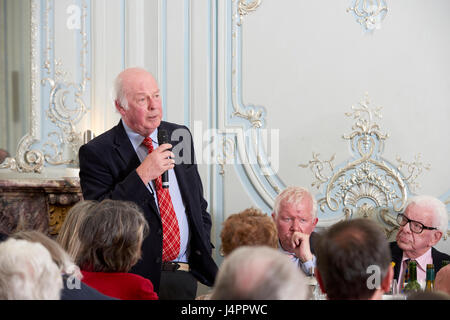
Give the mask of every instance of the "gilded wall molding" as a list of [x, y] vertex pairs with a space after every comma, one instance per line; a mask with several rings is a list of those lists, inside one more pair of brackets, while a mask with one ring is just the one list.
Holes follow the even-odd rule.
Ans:
[[9, 169], [16, 172], [23, 173], [33, 172], [40, 173], [44, 165], [44, 155], [40, 150], [32, 149], [32, 147], [39, 139], [41, 129], [40, 122], [40, 91], [39, 84], [40, 74], [39, 76], [40, 68], [39, 62], [40, 58], [40, 35], [39, 28], [40, 0], [30, 0], [31, 14], [31, 46], [30, 50], [31, 60], [31, 79], [30, 83], [31, 89], [30, 114], [30, 132], [23, 137], [19, 142], [15, 157], [8, 158], [0, 165], [0, 169]]
[[[80, 19], [80, 36], [81, 40], [80, 65], [82, 78], [79, 83], [69, 81], [61, 59], [54, 57], [55, 35], [50, 22], [50, 16], [55, 14], [54, 9], [54, 1], [46, 0], [42, 20], [40, 19], [41, 9], [41, 0], [30, 0], [31, 10], [31, 82], [30, 133], [24, 136], [18, 144], [17, 153], [14, 158], [8, 158], [0, 165], [0, 169], [8, 169], [22, 173], [41, 173], [46, 163], [53, 166], [68, 165], [75, 165], [79, 147], [82, 141], [81, 133], [76, 131], [76, 126], [86, 114], [88, 108], [83, 100], [87, 84], [90, 80], [87, 69], [89, 37], [86, 27], [88, 17], [87, 8], [87, 2], [83, 0]], [[48, 91], [48, 108], [45, 113], [46, 118], [59, 129], [49, 133], [41, 149], [33, 147], [41, 140], [41, 96], [45, 96]], [[47, 77], [41, 80], [40, 73], [42, 67]], [[49, 89], [41, 93], [41, 86], [49, 85]], [[45, 36], [44, 48], [40, 44], [42, 36]], [[43, 59], [41, 65], [41, 54]]]
[[[82, 79], [79, 83], [70, 81], [61, 60], [55, 57], [51, 64], [54, 66], [52, 78], [50, 72], [48, 72], [49, 76], [41, 81], [43, 86], [50, 85], [49, 104], [46, 113], [47, 118], [60, 130], [50, 132], [48, 135], [49, 140], [44, 143], [44, 158], [47, 163], [54, 166], [65, 165], [72, 165], [77, 164], [77, 158], [78, 150], [82, 142], [82, 133], [76, 131], [76, 126], [83, 118], [87, 113], [88, 109], [83, 99], [88, 81], [90, 81], [87, 68], [88, 52], [88, 34], [86, 30], [86, 19], [88, 18], [86, 1], [83, 1], [80, 19], [80, 28], [79, 33], [81, 38], [80, 67]], [[46, 11], [46, 23], [47, 37], [46, 60], [43, 67], [47, 69], [50, 57], [49, 51], [54, 50], [54, 39], [50, 40], [48, 37], [55, 32], [50, 32], [50, 27], [48, 24], [51, 6], [49, 5]], [[50, 1], [51, 0], [47, 0], [47, 5]], [[64, 147], [67, 146], [69, 150]]]
[[220, 143], [220, 147], [221, 153], [218, 154], [216, 158], [218, 165], [219, 163], [220, 169], [219, 174], [223, 176], [225, 175], [225, 166], [233, 161], [235, 154], [235, 145], [234, 141], [230, 138], [228, 138], [224, 137]]
[[257, 10], [261, 4], [261, 0], [256, 0], [249, 2], [245, 0], [239, 0], [238, 5], [238, 13], [241, 19], [237, 22], [238, 26], [241, 26], [243, 22], [244, 17], [253, 12]]
[[278, 179], [275, 179], [276, 174], [271, 162], [264, 149], [266, 141], [261, 133], [265, 129], [265, 121], [266, 111], [264, 107], [245, 104], [242, 100], [242, 47], [244, 22], [243, 18], [249, 14], [254, 12], [261, 6], [262, 0], [255, 1], [233, 0], [229, 9], [231, 11], [228, 17], [232, 21], [229, 25], [230, 38], [228, 55], [230, 55], [230, 70], [227, 70], [231, 80], [231, 89], [228, 93], [227, 108], [223, 109], [225, 114], [223, 127], [225, 134], [233, 132], [236, 137], [235, 141], [236, 161], [238, 158], [247, 178], [258, 195], [264, 202], [266, 206], [272, 207], [275, 197], [284, 188], [280, 184]]
[[[322, 201], [321, 205], [327, 213], [322, 212], [320, 226], [330, 225], [340, 220], [360, 216], [377, 219], [384, 224], [386, 233], [391, 235], [396, 229], [397, 225], [394, 219], [397, 213], [404, 209], [408, 195], [415, 192], [420, 186], [419, 178], [432, 167], [418, 155], [411, 161], [403, 156], [399, 156], [391, 162], [382, 158], [385, 143], [389, 140], [389, 135], [381, 130], [378, 121], [382, 116], [382, 107], [372, 108], [368, 94], [345, 115], [354, 119], [352, 131], [342, 136], [349, 142], [351, 159], [344, 164], [336, 165], [336, 155], [324, 157], [317, 153], [313, 153], [313, 160], [303, 166], [312, 170], [314, 178], [313, 187], [322, 192], [319, 196]], [[246, 1], [234, 0], [224, 4], [218, 4], [227, 14], [223, 24], [224, 32], [219, 34], [219, 39], [223, 39], [226, 53], [223, 57], [219, 55], [219, 72], [223, 71], [224, 76], [218, 87], [225, 87], [225, 95], [219, 97], [219, 128], [225, 136], [234, 130], [236, 155], [236, 160], [242, 161], [235, 166], [242, 170], [243, 184], [257, 204], [266, 211], [273, 207], [274, 200], [278, 193], [286, 187], [283, 181], [271, 167], [271, 162], [259, 134], [266, 129], [269, 108], [259, 105], [249, 104], [243, 101], [243, 65], [242, 52], [246, 39], [249, 35], [244, 33], [247, 24], [251, 23], [251, 19], [243, 20], [250, 14], [257, 14], [263, 3], [262, 1]], [[367, 30], [376, 28], [388, 12], [386, 1], [355, 1], [351, 9], [355, 15]], [[376, 16], [379, 21], [370, 20]], [[362, 202], [365, 198], [369, 202]]]
[[415, 192], [422, 187], [416, 180], [422, 173], [424, 169], [428, 171], [431, 169], [431, 164], [423, 163], [422, 158], [422, 154], [418, 153], [415, 157], [413, 162], [408, 162], [404, 161], [399, 155], [396, 159], [399, 164], [397, 168], [400, 172], [405, 166], [407, 170], [407, 175], [405, 178], [405, 180], [408, 184], [411, 191]]
[[373, 31], [381, 28], [381, 24], [385, 18], [387, 14], [388, 10], [387, 4], [385, 0], [354, 0], [353, 6], [349, 7], [346, 11], [353, 13], [355, 17], [357, 22], [367, 31]]
[[[352, 107], [352, 112], [345, 113], [346, 116], [354, 119], [353, 130], [350, 134], [344, 134], [342, 138], [349, 141], [352, 158], [340, 166], [334, 165], [335, 155], [326, 161], [319, 158], [319, 154], [313, 153], [313, 159], [307, 164], [300, 164], [300, 167], [310, 169], [316, 179], [311, 186], [322, 191], [318, 200], [319, 210], [328, 224], [359, 217], [373, 219], [382, 224], [387, 237], [391, 236], [398, 226], [395, 220], [396, 215], [404, 210], [410, 190], [417, 188], [416, 179], [423, 173], [423, 168], [430, 169], [430, 165], [423, 165], [420, 157], [416, 157], [416, 161], [410, 164], [403, 161], [398, 157], [399, 165], [395, 167], [382, 158], [385, 142], [390, 136], [381, 131], [380, 127], [376, 121], [382, 118], [381, 107], [372, 107], [367, 92], [365, 96], [357, 105]], [[405, 176], [400, 170], [403, 166], [408, 166], [409, 175]]]

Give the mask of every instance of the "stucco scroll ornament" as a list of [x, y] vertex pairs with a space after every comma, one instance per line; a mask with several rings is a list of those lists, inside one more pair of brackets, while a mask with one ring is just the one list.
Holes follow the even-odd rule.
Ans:
[[221, 148], [221, 154], [217, 155], [216, 159], [220, 167], [220, 171], [219, 174], [223, 176], [225, 175], [225, 166], [229, 163], [233, 161], [235, 152], [235, 146], [234, 141], [230, 138], [223, 137], [222, 141], [218, 143], [220, 144], [219, 148]]
[[357, 22], [363, 26], [367, 31], [372, 31], [381, 27], [381, 23], [385, 18], [388, 11], [387, 5], [385, 0], [355, 0], [353, 6], [347, 9], [347, 12], [351, 12], [356, 16]]
[[[376, 122], [376, 118], [382, 118], [381, 107], [372, 107], [367, 93], [357, 106], [352, 106], [352, 112], [346, 113], [346, 117], [352, 117], [355, 121], [350, 134], [342, 136], [344, 140], [349, 140], [352, 159], [342, 165], [336, 167], [333, 163], [336, 156], [327, 161], [320, 160], [318, 154], [313, 154], [314, 159], [307, 164], [299, 166], [306, 168], [310, 168], [316, 179], [311, 185], [318, 189], [322, 188], [322, 193], [318, 201], [321, 213], [327, 216], [334, 216], [339, 215], [335, 221], [357, 217], [370, 218], [382, 223], [387, 236], [391, 235], [398, 227], [395, 221], [396, 214], [403, 210], [407, 202], [408, 183], [412, 178], [404, 178], [400, 171], [381, 157], [388, 135], [381, 132], [380, 127]], [[414, 179], [422, 172], [415, 172]]]
[[239, 0], [238, 5], [238, 12], [240, 17], [240, 21], [238, 22], [238, 26], [241, 26], [243, 18], [250, 13], [257, 10], [260, 5], [262, 0], [257, 0], [249, 2], [245, 0]]
[[257, 0], [249, 2], [245, 0], [239, 0], [237, 6], [237, 13], [233, 17], [233, 38], [234, 42], [233, 50], [235, 51], [233, 55], [233, 87], [232, 91], [234, 111], [231, 116], [247, 120], [251, 125], [254, 128], [258, 129], [263, 127], [263, 110], [257, 107], [248, 105], [244, 106], [238, 102], [238, 91], [237, 84], [238, 70], [238, 64], [235, 57], [242, 55], [238, 52], [239, 48], [237, 43], [238, 32], [240, 34], [240, 27], [238, 31], [234, 26], [234, 22], [238, 27], [242, 26], [244, 17], [250, 13], [255, 11], [261, 6], [261, 0]]
[[72, 154], [76, 154], [81, 142], [81, 134], [76, 132], [75, 125], [80, 122], [83, 117], [87, 113], [87, 109], [82, 97], [84, 93], [84, 83], [79, 84], [75, 83], [71, 83], [60, 77], [57, 72], [57, 79], [43, 79], [42, 83], [47, 82], [50, 86], [50, 99], [48, 109], [46, 113], [48, 119], [59, 128], [59, 132], [50, 132], [49, 137], [54, 137], [53, 141], [46, 142], [44, 146], [50, 148], [51, 152], [45, 153], [45, 161], [51, 165], [74, 164], [73, 157], [65, 160], [63, 158], [64, 149], [60, 146], [70, 146]]
[[80, 65], [82, 78], [80, 82], [70, 82], [67, 76], [67, 72], [63, 71], [62, 64], [60, 60], [55, 59], [54, 63], [55, 67], [54, 78], [49, 77], [42, 80], [42, 85], [48, 84], [50, 88], [49, 105], [46, 114], [47, 118], [60, 130], [48, 133], [49, 140], [44, 144], [45, 150], [44, 157], [46, 162], [56, 166], [61, 165], [76, 164], [77, 158], [78, 150], [82, 142], [81, 133], [76, 131], [76, 126], [83, 118], [86, 114], [88, 109], [85, 104], [83, 99], [87, 85], [90, 80], [87, 67], [89, 38], [86, 25], [88, 16], [86, 3], [84, 2], [82, 8], [80, 31], [80, 35], [82, 43], [80, 55], [81, 59]]
[[8, 158], [0, 165], [0, 169], [10, 169], [10, 170], [22, 173], [28, 173], [32, 172], [41, 173], [44, 165], [44, 158], [43, 154], [40, 150], [32, 149], [32, 147], [37, 140], [39, 129], [38, 114], [37, 116], [39, 105], [37, 97], [39, 73], [40, 71], [37, 56], [38, 58], [39, 42], [38, 32], [39, 26], [39, 3], [35, 0], [30, 1], [31, 15], [30, 27], [31, 27], [30, 39], [31, 47], [30, 53], [31, 57], [31, 107], [30, 128], [30, 132], [19, 141], [15, 158]]
[[430, 170], [431, 166], [430, 164], [424, 163], [421, 159], [423, 155], [419, 153], [415, 157], [414, 162], [407, 162], [402, 160], [400, 156], [397, 156], [397, 162], [399, 163], [398, 170], [400, 170], [406, 167], [408, 174], [405, 180], [407, 181], [411, 191], [415, 192], [415, 191], [422, 186], [415, 180], [420, 176], [424, 170]]
[[36, 139], [30, 135], [25, 135], [21, 140], [18, 145], [17, 153], [15, 158], [6, 158], [4, 162], [0, 165], [0, 169], [9, 169], [18, 172], [23, 173], [27, 173], [32, 172], [41, 173], [44, 165], [44, 157], [42, 152], [38, 150], [30, 150], [31, 146], [35, 143]]

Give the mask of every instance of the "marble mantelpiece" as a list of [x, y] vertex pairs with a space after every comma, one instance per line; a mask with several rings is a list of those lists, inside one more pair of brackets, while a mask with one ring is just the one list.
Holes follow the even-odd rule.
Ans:
[[39, 178], [35, 177], [31, 178], [11, 178], [5, 179], [0, 176], [0, 232], [9, 234], [19, 226], [22, 228], [38, 230], [53, 236], [58, 234], [61, 225], [64, 220], [68, 210], [76, 203], [82, 199], [82, 195], [79, 182], [79, 178]]

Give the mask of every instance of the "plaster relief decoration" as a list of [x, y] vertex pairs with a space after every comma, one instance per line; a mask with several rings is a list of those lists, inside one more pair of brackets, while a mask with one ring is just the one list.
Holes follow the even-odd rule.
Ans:
[[351, 12], [354, 16], [357, 22], [367, 31], [373, 31], [381, 28], [381, 24], [385, 18], [387, 14], [388, 10], [387, 5], [385, 0], [354, 0], [353, 5], [347, 9], [347, 12]]
[[261, 4], [261, 0], [251, 1], [249, 2], [244, 0], [240, 0], [238, 4], [238, 12], [240, 17], [240, 21], [237, 22], [238, 26], [241, 26], [243, 21], [244, 17], [250, 13], [258, 9], [258, 8]]
[[268, 148], [272, 145], [272, 155], [278, 154], [278, 150], [274, 149], [277, 144], [275, 140], [279, 137], [278, 132], [268, 131], [265, 127], [266, 108], [244, 103], [242, 97], [242, 49], [244, 18], [258, 9], [262, 4], [261, 0], [252, 1], [238, 0], [233, 0], [228, 8], [228, 13], [231, 17], [229, 44], [231, 50], [229, 54], [230, 68], [227, 73], [232, 85], [227, 99], [226, 118], [224, 125], [225, 134], [235, 134], [236, 154], [237, 162], [241, 165], [252, 188], [267, 207], [272, 208], [275, 196], [285, 188], [276, 174], [277, 170], [274, 157], [269, 155]]
[[[347, 135], [343, 135], [343, 139], [348, 140], [352, 157], [349, 161], [339, 166], [334, 166], [335, 155], [326, 161], [320, 159], [318, 154], [313, 154], [313, 159], [307, 164], [301, 164], [300, 168], [310, 168], [316, 180], [311, 185], [322, 192], [318, 196], [319, 213], [321, 222], [325, 226], [344, 220], [355, 218], [371, 218], [383, 226], [388, 238], [399, 227], [395, 221], [396, 215], [404, 210], [410, 190], [418, 187], [416, 180], [425, 169], [429, 170], [431, 165], [425, 165], [420, 161], [420, 156], [416, 156], [416, 161], [408, 163], [398, 157], [399, 165], [395, 167], [382, 157], [385, 141], [390, 137], [381, 131], [376, 119], [382, 119], [381, 107], [372, 107], [367, 93], [357, 106], [352, 106], [352, 111], [344, 114], [354, 119], [353, 132]], [[406, 178], [399, 170], [407, 166], [409, 174]]]
[[[42, 86], [49, 85], [50, 93], [48, 107], [46, 111], [46, 117], [59, 129], [56, 131], [51, 131], [48, 135], [48, 139], [44, 144], [44, 158], [47, 163], [54, 166], [65, 165], [76, 165], [78, 150], [82, 143], [82, 134], [76, 131], [76, 126], [83, 118], [86, 114], [88, 109], [83, 99], [87, 85], [90, 80], [87, 67], [88, 59], [88, 35], [86, 31], [87, 5], [85, 0], [79, 11], [80, 25], [74, 30], [79, 29], [79, 36], [81, 40], [80, 62], [81, 78], [80, 82], [71, 81], [66, 71], [64, 71], [61, 59], [53, 58], [53, 64], [51, 56], [52, 50], [54, 56], [54, 41], [52, 41], [52, 34], [48, 20], [52, 10], [51, 1], [48, 0], [46, 9], [45, 28], [47, 32], [46, 38], [47, 42], [46, 49], [46, 60], [43, 66], [47, 71], [48, 77], [42, 80]], [[51, 69], [50, 65], [54, 65], [54, 70]], [[67, 28], [70, 28], [69, 21]]]
[[[82, 135], [77, 131], [76, 127], [87, 113], [88, 109], [84, 101], [89, 81], [89, 38], [87, 25], [89, 8], [87, 2], [83, 1], [77, 12], [80, 23], [71, 29], [69, 24], [62, 26], [55, 26], [55, 2], [51, 0], [42, 1], [36, 0], [31, 0], [31, 67], [32, 71], [31, 88], [31, 127], [30, 132], [19, 143], [15, 158], [9, 158], [1, 165], [0, 169], [10, 169], [14, 171], [26, 173], [41, 173], [46, 164], [54, 166], [70, 165], [76, 166], [78, 157], [77, 153], [82, 141]], [[73, 80], [74, 76], [65, 71], [62, 58], [56, 57], [55, 42], [55, 30], [59, 27], [69, 32], [75, 32], [80, 49], [75, 70], [81, 70], [78, 81]], [[42, 128], [41, 127], [41, 114], [45, 109], [45, 115]], [[41, 133], [44, 139], [40, 145]], [[45, 7], [41, 7], [45, 2]]]
[[221, 142], [219, 142], [220, 147], [221, 151], [217, 156], [216, 158], [218, 165], [219, 163], [220, 169], [219, 174], [223, 176], [225, 175], [225, 167], [228, 163], [232, 163], [234, 155], [235, 155], [235, 146], [234, 141], [230, 138], [228, 138], [224, 137]]
[[30, 25], [31, 31], [30, 47], [31, 63], [31, 79], [30, 83], [31, 87], [30, 116], [30, 132], [28, 133], [19, 141], [15, 157], [8, 158], [0, 165], [0, 169], [9, 169], [18, 172], [41, 172], [44, 164], [44, 158], [41, 151], [33, 148], [33, 144], [38, 141], [38, 136], [40, 133], [40, 113], [39, 108], [40, 106], [38, 97], [39, 95], [39, 70], [40, 68], [38, 60], [40, 44], [39, 43], [39, 23], [40, 1], [36, 0], [31, 0], [30, 3], [31, 21]]

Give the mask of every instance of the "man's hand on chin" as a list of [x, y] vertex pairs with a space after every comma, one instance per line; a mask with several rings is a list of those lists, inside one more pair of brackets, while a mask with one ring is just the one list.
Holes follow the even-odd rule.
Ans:
[[309, 240], [310, 236], [309, 234], [305, 234], [300, 232], [294, 232], [292, 236], [291, 243], [293, 250], [294, 254], [300, 259], [302, 263], [309, 261], [313, 259], [313, 256], [311, 252]]

